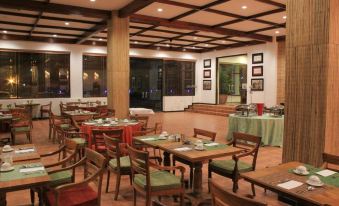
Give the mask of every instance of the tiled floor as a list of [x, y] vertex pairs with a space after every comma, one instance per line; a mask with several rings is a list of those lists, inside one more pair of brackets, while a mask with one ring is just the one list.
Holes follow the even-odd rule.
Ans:
[[[150, 118], [149, 126], [154, 125], [154, 122], [159, 121], [163, 122], [164, 128], [162, 128], [170, 133], [182, 133], [188, 135], [192, 135], [194, 127], [218, 132], [216, 141], [225, 142], [225, 138], [227, 133], [227, 118], [218, 116], [200, 114], [185, 112], [170, 112], [168, 113], [158, 113]], [[132, 199], [133, 199], [131, 187], [129, 183], [128, 177], [123, 177], [120, 193], [119, 201], [114, 201], [113, 198], [115, 182], [114, 175], [111, 175], [110, 192], [108, 193], [102, 192], [102, 206], [111, 205], [128, 206], [132, 205]], [[34, 121], [33, 136], [33, 142], [37, 145], [39, 152], [43, 153], [55, 149], [57, 145], [53, 145], [48, 139], [48, 121], [46, 120]], [[269, 147], [261, 147], [259, 153], [257, 164], [257, 169], [273, 166], [279, 164], [281, 160], [281, 148]], [[30, 205], [29, 190], [7, 193], [8, 205]], [[268, 192], [265, 194], [261, 188], [257, 188], [257, 195], [256, 199], [267, 202], [270, 205], [285, 205], [278, 202], [275, 194]], [[232, 182], [228, 179], [215, 175], [212, 178], [217, 178], [221, 185], [229, 189], [232, 187]], [[239, 194], [250, 194], [250, 185], [246, 182], [241, 180]], [[207, 166], [205, 165], [203, 169], [203, 180], [205, 193], [207, 188]], [[173, 203], [171, 198], [163, 198], [163, 200], [168, 205], [178, 205], [177, 203]], [[138, 199], [138, 206], [144, 205], [143, 198], [139, 196]], [[17, 138], [18, 143], [25, 143], [25, 137]], [[106, 185], [106, 174], [104, 177], [103, 187]], [[81, 175], [79, 170], [78, 179], [80, 179]], [[43, 160], [47, 162], [51, 160]]]

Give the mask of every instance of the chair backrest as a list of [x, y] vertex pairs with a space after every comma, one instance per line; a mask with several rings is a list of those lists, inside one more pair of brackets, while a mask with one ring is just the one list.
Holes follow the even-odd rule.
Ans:
[[132, 115], [134, 116], [130, 116], [130, 118], [136, 120], [141, 123], [142, 123], [142, 127], [145, 128], [147, 128], [149, 119], [149, 116], [141, 115]]
[[80, 128], [80, 127], [82, 123], [90, 120], [93, 119], [93, 115], [75, 115], [71, 117], [72, 122], [73, 126], [77, 127], [75, 128]]
[[243, 197], [231, 191], [228, 191], [224, 189], [219, 185], [217, 184], [215, 180], [209, 179], [210, 189], [211, 190], [212, 204], [214, 206], [225, 206], [229, 205], [234, 206], [266, 206], [267, 204], [254, 200], [249, 198]]
[[214, 132], [209, 131], [196, 128], [194, 128], [194, 137], [199, 137], [197, 138], [201, 137], [199, 136], [206, 137], [210, 140], [213, 141], [215, 141], [216, 135], [216, 133]]
[[59, 105], [60, 111], [61, 116], [66, 110], [67, 112], [67, 108], [66, 104], [65, 104], [62, 102], [61, 101]]
[[105, 148], [106, 144], [105, 145], [104, 134], [109, 137], [121, 140], [122, 142], [123, 136], [123, 129], [119, 128], [117, 128], [115, 129], [104, 130], [100, 129], [93, 129], [92, 132], [93, 143], [95, 146], [95, 150], [98, 151], [102, 148]]
[[250, 154], [254, 157], [253, 158], [252, 164], [253, 170], [255, 170], [257, 157], [259, 149], [261, 142], [261, 137], [256, 136], [244, 133], [236, 132], [234, 132], [233, 135], [233, 140], [232, 142], [233, 146], [238, 148], [245, 149], [245, 152], [254, 151]]
[[122, 143], [121, 139], [114, 138], [110, 137], [105, 134], [104, 135], [104, 140], [106, 148], [106, 155], [108, 159], [116, 159], [117, 163], [117, 168], [120, 169], [120, 157], [122, 156], [120, 148], [121, 141]]
[[131, 166], [132, 179], [134, 180], [135, 173], [136, 174], [140, 174], [145, 176], [146, 178], [146, 190], [150, 190], [150, 181], [149, 162], [149, 153], [144, 151], [138, 150], [128, 145], [127, 146], [128, 153], [130, 158]]
[[[337, 172], [339, 172], [339, 156], [338, 156], [331, 154], [327, 153], [323, 153], [323, 160], [325, 168], [333, 170]], [[329, 167], [329, 163], [330, 165], [334, 165], [337, 167], [335, 168]]]
[[160, 122], [156, 122], [154, 128], [154, 132], [155, 134], [159, 134], [162, 133], [163, 128], [163, 124]]
[[63, 143], [65, 147], [64, 148], [62, 155], [62, 159], [71, 159], [75, 161], [76, 160], [76, 156], [78, 151], [78, 144], [74, 141], [73, 140], [68, 138], [64, 138], [64, 143]]
[[27, 109], [25, 108], [14, 108], [9, 110], [12, 115], [14, 122], [12, 125], [13, 126], [32, 126], [32, 120], [31, 115]]

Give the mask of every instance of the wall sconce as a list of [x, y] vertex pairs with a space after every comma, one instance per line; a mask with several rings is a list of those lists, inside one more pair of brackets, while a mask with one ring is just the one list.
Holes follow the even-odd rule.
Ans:
[[83, 80], [87, 80], [88, 78], [88, 74], [84, 72], [83, 75]]
[[94, 80], [98, 80], [100, 76], [99, 75], [97, 72], [94, 72]]

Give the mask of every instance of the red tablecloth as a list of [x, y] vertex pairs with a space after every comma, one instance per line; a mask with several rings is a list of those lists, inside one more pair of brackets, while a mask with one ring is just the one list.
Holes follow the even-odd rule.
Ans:
[[87, 134], [88, 134], [89, 139], [87, 140], [88, 144], [88, 147], [92, 148], [92, 131], [93, 129], [112, 130], [119, 128], [122, 128], [123, 130], [123, 141], [131, 145], [132, 143], [132, 135], [134, 131], [140, 131], [142, 126], [141, 122], [137, 124], [131, 125], [127, 125], [107, 126], [103, 126], [85, 125], [83, 124], [81, 127], [81, 131]]

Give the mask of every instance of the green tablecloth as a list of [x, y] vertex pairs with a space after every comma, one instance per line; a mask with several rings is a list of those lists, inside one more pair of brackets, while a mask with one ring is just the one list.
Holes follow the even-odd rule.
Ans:
[[258, 136], [262, 137], [262, 144], [264, 145], [277, 146], [281, 147], [283, 143], [284, 118], [285, 117], [272, 117], [266, 114], [262, 116], [245, 117], [237, 116], [232, 114], [229, 116], [228, 127], [228, 131], [227, 140], [232, 140], [233, 136], [233, 132], [241, 132]]

